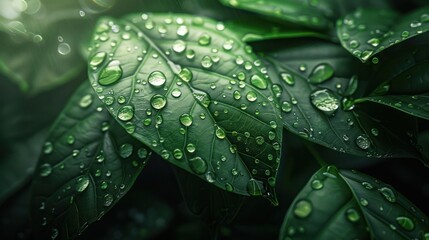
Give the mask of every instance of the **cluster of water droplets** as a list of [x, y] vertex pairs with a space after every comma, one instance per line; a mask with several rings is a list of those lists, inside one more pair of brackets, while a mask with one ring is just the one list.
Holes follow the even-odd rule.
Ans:
[[[379, 64], [379, 59], [373, 56], [378, 52], [386, 48], [409, 38], [427, 31], [429, 20], [429, 13], [423, 13], [413, 19], [411, 18], [408, 23], [400, 23], [397, 27], [402, 29], [395, 30], [395, 28], [391, 26], [381, 26], [379, 27], [369, 26], [363, 22], [367, 21], [367, 13], [371, 18], [374, 12], [368, 12], [361, 10], [359, 10], [354, 13], [344, 18], [344, 20], [339, 22], [340, 32], [340, 36], [346, 48], [363, 61], [371, 60], [373, 64]], [[392, 24], [396, 24], [397, 16], [385, 11], [377, 11], [377, 17], [383, 18], [392, 19]], [[367, 39], [360, 39], [365, 35]]]

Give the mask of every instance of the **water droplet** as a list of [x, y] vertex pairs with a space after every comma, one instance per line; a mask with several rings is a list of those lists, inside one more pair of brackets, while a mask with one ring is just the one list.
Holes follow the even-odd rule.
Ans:
[[194, 153], [196, 149], [195, 145], [191, 143], [187, 144], [186, 148], [189, 153]]
[[109, 85], [110, 85], [117, 82], [122, 76], [123, 71], [120, 65], [120, 62], [116, 60], [110, 62], [109, 63], [101, 72], [98, 80], [99, 84], [104, 86]]
[[187, 114], [182, 114], [179, 119], [181, 124], [184, 126], [188, 127], [192, 125], [193, 121], [193, 117], [191, 115]]
[[187, 46], [185, 42], [184, 41], [179, 39], [180, 40], [176, 40], [173, 44], [172, 47], [173, 51], [177, 53], [181, 53], [185, 51]]
[[149, 84], [155, 87], [160, 87], [164, 85], [166, 81], [166, 77], [165, 76], [162, 72], [158, 71], [154, 71], [149, 75], [148, 80]]
[[201, 63], [202, 67], [206, 68], [210, 68], [213, 64], [213, 63], [212, 59], [208, 56], [204, 56], [202, 59]]
[[216, 137], [220, 139], [224, 139], [226, 136], [226, 135], [223, 129], [218, 127], [217, 126], [215, 133]]
[[122, 158], [127, 158], [131, 156], [133, 151], [133, 145], [129, 144], [130, 143], [125, 143], [120, 146], [119, 153]]
[[187, 36], [187, 35], [189, 32], [189, 30], [187, 26], [186, 25], [182, 25], [180, 26], [179, 26], [176, 32], [178, 36], [183, 37]]
[[334, 73], [334, 70], [331, 65], [324, 63], [317, 65], [313, 70], [309, 77], [309, 79], [310, 83], [317, 84], [324, 82], [332, 77]]
[[53, 144], [50, 142], [48, 141], [44, 143], [43, 148], [43, 153], [45, 154], [49, 154], [53, 152]]
[[153, 96], [150, 101], [151, 105], [154, 109], [162, 109], [166, 106], [167, 102], [167, 99], [162, 95], [157, 94]]
[[319, 180], [313, 180], [311, 183], [311, 187], [315, 190], [319, 190], [323, 188], [324, 186], [323, 182]]
[[71, 52], [71, 48], [70, 45], [64, 42], [63, 42], [59, 44], [57, 49], [58, 53], [60, 53], [62, 55], [67, 55]]
[[89, 63], [90, 65], [90, 66], [95, 68], [97, 67], [105, 61], [107, 54], [106, 52], [100, 52], [96, 53], [91, 59]]
[[178, 88], [176, 88], [172, 90], [171, 95], [176, 98], [180, 97], [182, 93]]
[[262, 194], [262, 189], [261, 182], [254, 179], [250, 179], [247, 184], [247, 192], [252, 196], [261, 196]]
[[52, 167], [49, 163], [46, 163], [42, 164], [39, 168], [40, 176], [45, 177], [49, 176], [52, 172]]
[[252, 75], [252, 76], [250, 80], [252, 85], [260, 89], [266, 89], [268, 86], [268, 84], [266, 80], [262, 78], [258, 75]]
[[400, 216], [396, 218], [396, 221], [399, 225], [401, 227], [405, 230], [408, 231], [413, 231], [415, 227], [414, 221], [409, 218], [404, 216]]
[[392, 189], [387, 187], [383, 187], [377, 190], [383, 195], [386, 200], [392, 203], [396, 202], [396, 196]]
[[206, 33], [204, 33], [199, 37], [198, 42], [200, 45], [205, 46], [209, 45], [211, 42], [211, 36]]
[[311, 202], [307, 200], [303, 199], [296, 202], [296, 203], [293, 210], [294, 215], [299, 218], [304, 218], [308, 217], [311, 213], [313, 208]]
[[281, 107], [282, 111], [287, 113], [292, 111], [292, 105], [291, 103], [287, 101], [283, 101]]
[[340, 102], [336, 95], [330, 90], [328, 89], [320, 89], [322, 90], [317, 90], [312, 93], [311, 92], [310, 98], [313, 105], [318, 109], [322, 111], [330, 114], [336, 111], [339, 107], [340, 106]]
[[294, 75], [292, 75], [288, 73], [281, 73], [280, 75], [282, 80], [288, 84], [288, 85], [293, 86], [295, 84], [295, 80], [293, 76]]
[[77, 192], [82, 192], [89, 186], [89, 182], [90, 182], [88, 177], [84, 176], [86, 177], [81, 177], [77, 180], [75, 188]]
[[374, 188], [372, 184], [368, 182], [362, 182], [362, 186], [369, 190], [370, 190]]
[[232, 192], [234, 189], [232, 185], [233, 184], [227, 183], [225, 185], [225, 190], [229, 192]]
[[380, 42], [381, 41], [377, 38], [370, 38], [372, 39], [368, 40], [368, 42], [371, 46], [375, 47], [379, 46]]
[[338, 171], [336, 167], [332, 166], [328, 166], [326, 169], [326, 171], [322, 173], [323, 175], [332, 179], [336, 179], [338, 175]]
[[364, 50], [360, 56], [361, 60], [366, 61], [372, 56], [373, 52], [372, 50], [365, 50], [365, 52]]
[[147, 157], [148, 156], [148, 152], [146, 148], [139, 148], [137, 152], [138, 157], [141, 159], [143, 159]]
[[367, 200], [363, 198], [360, 199], [360, 204], [363, 206], [367, 206], [369, 204]]
[[377, 136], [379, 135], [379, 130], [376, 128], [372, 128], [371, 131], [372, 135]]
[[183, 155], [183, 152], [179, 149], [175, 149], [173, 152], [173, 157], [178, 160], [182, 159]]
[[360, 219], [360, 215], [359, 213], [356, 209], [352, 208], [351, 208], [346, 211], [346, 218], [351, 222], [358, 222]]
[[205, 173], [206, 172], [208, 167], [206, 161], [204, 160], [200, 157], [196, 157], [189, 159], [189, 163], [191, 170], [195, 173], [200, 175]]
[[114, 200], [112, 195], [110, 194], [106, 194], [104, 197], [104, 206], [108, 207], [113, 203], [113, 199]]
[[127, 105], [125, 106], [124, 106], [119, 109], [117, 117], [122, 121], [128, 121], [132, 119], [134, 115], [134, 110], [133, 106]]
[[57, 228], [53, 228], [51, 234], [51, 240], [52, 240], [56, 239], [59, 235], [59, 230]]
[[257, 100], [257, 94], [255, 92], [251, 91], [249, 91], [246, 96], [247, 100], [251, 102], [253, 102]]
[[205, 176], [206, 180], [210, 183], [214, 183], [216, 179], [216, 177], [214, 173], [210, 171], [206, 172]]
[[88, 95], [84, 95], [81, 99], [79, 103], [79, 106], [83, 108], [87, 108], [88, 107], [92, 104], [93, 98], [91, 94], [86, 94]]
[[369, 148], [371, 144], [369, 140], [366, 136], [361, 135], [356, 138], [356, 145], [363, 150], [365, 150]]
[[180, 72], [179, 71], [179, 76], [183, 81], [188, 82], [192, 80], [193, 76], [193, 74], [191, 70], [187, 68], [182, 68]]
[[349, 43], [350, 48], [354, 48], [353, 49], [358, 47], [360, 44], [359, 42], [355, 40], [351, 40]]

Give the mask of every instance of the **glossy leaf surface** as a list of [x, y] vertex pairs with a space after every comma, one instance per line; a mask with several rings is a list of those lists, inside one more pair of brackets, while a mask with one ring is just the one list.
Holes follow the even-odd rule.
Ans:
[[36, 235], [42, 238], [72, 239], [82, 232], [89, 224], [99, 219], [129, 190], [146, 163], [151, 152], [119, 126], [103, 107], [88, 83], [86, 82], [76, 92], [52, 128], [43, 148], [42, 153], [33, 181], [31, 207], [31, 214]]

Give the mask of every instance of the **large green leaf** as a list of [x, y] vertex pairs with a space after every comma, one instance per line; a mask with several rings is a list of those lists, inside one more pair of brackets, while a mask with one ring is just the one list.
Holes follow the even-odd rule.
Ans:
[[385, 1], [372, 1], [368, 0], [350, 1], [319, 0], [315, 1], [299, 0], [231, 0], [218, 0], [225, 5], [258, 13], [276, 19], [294, 23], [318, 29], [325, 29], [333, 25], [333, 21], [339, 17], [358, 7], [377, 7], [381, 8], [389, 6]]
[[[275, 199], [273, 188], [280, 157], [282, 131], [279, 110], [274, 101], [270, 80], [265, 74], [264, 66], [252, 52], [251, 48], [240, 41], [233, 32], [228, 29], [221, 23], [205, 18], [182, 15], [158, 14], [140, 14], [128, 16], [120, 20], [105, 18], [98, 23], [94, 37], [89, 65], [91, 82], [95, 90], [107, 106], [110, 112], [124, 128], [133, 127], [132, 135], [147, 145], [171, 163], [210, 182], [223, 189], [244, 195], [263, 196]], [[103, 41], [102, 35], [107, 35], [108, 41]]]
[[377, 96], [367, 97], [355, 100], [355, 103], [369, 101], [385, 105], [414, 116], [422, 118], [429, 120], [429, 95], [425, 94], [426, 95], [395, 95]]
[[429, 219], [413, 204], [390, 186], [366, 175], [353, 171], [344, 170], [339, 171], [333, 166], [323, 168], [316, 172], [294, 200], [284, 220], [280, 234], [280, 239], [369, 239], [424, 239], [429, 237]]
[[[429, 29], [429, 7], [419, 9], [405, 16], [402, 16], [395, 12], [387, 10], [371, 9], [359, 9], [355, 12], [346, 16], [337, 22], [337, 31], [343, 47], [362, 61], [365, 62], [370, 59], [375, 55], [387, 48], [423, 33]], [[373, 62], [377, 62], [377, 59], [373, 59]]]
[[99, 219], [129, 190], [146, 163], [150, 151], [121, 128], [104, 108], [87, 82], [86, 81], [76, 92], [52, 128], [46, 142], [33, 180], [31, 205], [33, 224], [38, 236], [44, 239], [49, 238], [70, 239], [75, 237], [79, 234], [91, 223]]
[[[318, 41], [301, 39], [298, 43], [290, 43], [283, 49], [266, 53], [266, 59], [269, 66], [268, 72], [277, 89], [277, 96], [280, 100], [283, 113], [283, 123], [286, 129], [311, 141], [338, 151], [359, 155], [374, 157], [410, 156], [421, 157], [414, 146], [410, 141], [414, 142], [416, 123], [414, 119], [385, 109], [381, 110], [370, 106], [355, 106], [350, 103], [353, 97], [360, 96], [365, 89], [366, 81], [372, 69], [361, 64], [340, 47], [334, 44]], [[395, 126], [390, 119], [401, 119], [401, 126]]]

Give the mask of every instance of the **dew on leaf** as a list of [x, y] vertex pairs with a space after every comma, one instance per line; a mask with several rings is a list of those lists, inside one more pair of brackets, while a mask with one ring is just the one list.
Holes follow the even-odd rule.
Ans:
[[96, 53], [91, 59], [89, 63], [90, 65], [90, 66], [95, 68], [102, 64], [105, 61], [107, 54], [106, 52], [100, 52]]
[[322, 63], [322, 64], [317, 65], [313, 70], [310, 75], [309, 78], [310, 83], [317, 84], [323, 83], [324, 82], [332, 77], [334, 73], [334, 70], [331, 65], [330, 65], [326, 63]]
[[173, 51], [177, 53], [181, 53], [185, 51], [187, 46], [185, 42], [184, 41], [179, 39], [180, 40], [176, 40], [173, 44], [172, 47]]
[[120, 146], [119, 153], [122, 158], [127, 158], [131, 156], [133, 151], [133, 145], [129, 144], [130, 143], [125, 143]]
[[167, 102], [167, 99], [162, 95], [156, 94], [151, 98], [150, 103], [153, 108], [158, 110], [162, 109], [166, 106]]
[[49, 176], [52, 172], [52, 167], [49, 163], [46, 163], [42, 164], [39, 168], [40, 176], [45, 177]]
[[117, 82], [122, 76], [123, 71], [120, 65], [120, 62], [116, 60], [110, 62], [109, 63], [101, 72], [98, 80], [99, 84], [104, 86], [113, 84]]
[[355, 209], [353, 208], [349, 208], [351, 209], [346, 210], [346, 216], [347, 220], [349, 220], [351, 222], [358, 222], [360, 220], [360, 216], [359, 212]]
[[127, 121], [131, 120], [134, 116], [134, 108], [132, 106], [128, 105], [127, 105], [125, 106], [124, 106], [119, 109], [117, 117], [122, 121]]
[[299, 218], [304, 218], [308, 217], [311, 213], [313, 209], [313, 207], [310, 201], [303, 199], [295, 203], [293, 210], [294, 215]]
[[204, 174], [207, 170], [208, 167], [206, 161], [200, 157], [195, 157], [190, 159], [189, 160], [189, 165], [191, 169], [194, 173], [199, 175]]
[[80, 107], [85, 108], [89, 107], [92, 103], [93, 99], [93, 96], [90, 94], [86, 94], [88, 95], [85, 95], [80, 99], [79, 104]]
[[104, 206], [108, 207], [112, 204], [114, 200], [112, 195], [110, 194], [106, 194], [104, 197]]
[[166, 77], [165, 76], [162, 72], [158, 71], [155, 71], [149, 74], [148, 80], [149, 84], [155, 87], [160, 87], [164, 85], [166, 81]]
[[180, 72], [179, 71], [179, 76], [183, 81], [188, 82], [192, 80], [193, 76], [193, 74], [191, 70], [187, 68], [182, 68]]
[[315, 179], [317, 180], [313, 180], [311, 183], [311, 187], [315, 190], [319, 190], [323, 188], [324, 186], [323, 182], [319, 180]]
[[86, 177], [81, 177], [77, 180], [75, 188], [77, 192], [82, 192], [89, 186], [89, 182], [90, 182], [88, 177], [84, 176]]
[[322, 90], [317, 90], [311, 93], [310, 98], [312, 104], [318, 109], [326, 113], [330, 114], [334, 112], [339, 108], [340, 104], [340, 102], [338, 98], [331, 90], [327, 89], [320, 89]]
[[370, 147], [371, 143], [367, 136], [365, 136], [361, 135], [357, 137], [355, 141], [357, 146], [361, 149], [364, 150], [368, 149]]
[[407, 231], [413, 231], [415, 227], [414, 221], [408, 217], [402, 216], [400, 216], [396, 218], [396, 221], [400, 227]]
[[260, 89], [266, 89], [268, 86], [268, 84], [266, 80], [262, 78], [258, 75], [252, 75], [250, 80], [252, 85]]
[[193, 121], [193, 117], [191, 115], [187, 114], [182, 114], [179, 119], [181, 124], [184, 126], [188, 127], [192, 125]]
[[379, 189], [378, 190], [383, 197], [389, 202], [393, 203], [396, 202], [396, 195], [392, 189], [388, 187], [383, 187]]

